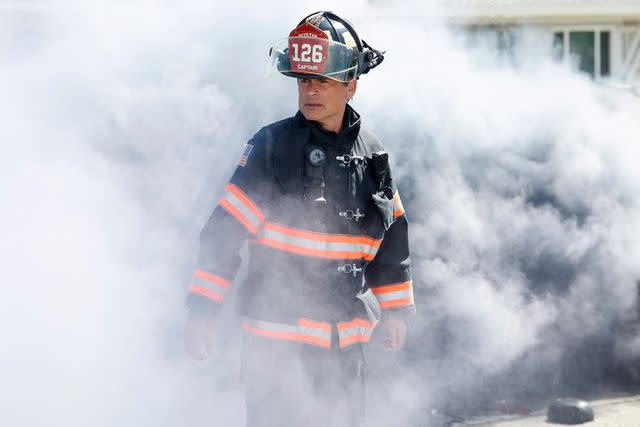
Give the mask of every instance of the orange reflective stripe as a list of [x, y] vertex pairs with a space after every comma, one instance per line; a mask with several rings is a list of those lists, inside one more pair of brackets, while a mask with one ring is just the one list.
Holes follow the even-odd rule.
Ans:
[[320, 329], [326, 331], [331, 331], [331, 326], [329, 323], [323, 322], [312, 321], [312, 320], [302, 318], [298, 320], [298, 324], [303, 327], [310, 328]]
[[220, 277], [202, 270], [195, 270], [193, 274], [189, 288], [189, 292], [200, 295], [212, 300], [220, 303], [224, 302], [224, 295], [231, 284], [230, 282]]
[[346, 234], [330, 234], [308, 231], [289, 227], [273, 223], [266, 223], [264, 228], [267, 229], [276, 231], [280, 233], [305, 239], [321, 242], [334, 242], [343, 243], [347, 242], [352, 243], [361, 243], [379, 247], [381, 241], [367, 236], [354, 236]]
[[329, 323], [313, 321], [308, 319], [301, 318], [298, 322], [301, 331], [298, 337], [298, 340], [307, 343], [329, 348], [331, 344], [330, 338], [331, 334], [331, 326]]
[[229, 184], [225, 189], [225, 192], [219, 203], [227, 212], [233, 216], [254, 235], [264, 221], [265, 217], [255, 203], [241, 190], [233, 184]]
[[337, 325], [337, 329], [339, 330], [343, 330], [359, 326], [357, 327], [373, 328], [375, 324], [365, 319], [363, 319], [357, 318], [350, 321], [343, 322], [339, 322]]
[[411, 289], [412, 287], [412, 281], [408, 281], [406, 282], [402, 282], [388, 285], [380, 286], [371, 289], [374, 294], [379, 294], [399, 291]]
[[189, 288], [189, 292], [200, 295], [217, 302], [222, 303], [224, 302], [224, 297], [221, 295], [211, 290], [195, 284], [191, 284]]
[[243, 328], [248, 332], [252, 334], [269, 338], [273, 338], [282, 340], [297, 341], [297, 332], [272, 331], [258, 328], [246, 323], [243, 323]]
[[239, 221], [254, 235], [258, 229], [247, 219], [232, 205], [225, 199], [220, 199], [220, 205], [224, 207], [227, 211]]
[[225, 188], [232, 193], [245, 204], [246, 207], [253, 212], [260, 222], [264, 222], [265, 218], [261, 211], [251, 199], [247, 196], [245, 194], [242, 190], [233, 184], [230, 184]]
[[367, 236], [354, 236], [342, 234], [327, 234], [297, 229], [267, 222], [260, 230], [257, 237], [253, 242], [285, 251], [301, 255], [333, 259], [359, 259], [372, 260], [380, 247], [381, 241]]
[[375, 255], [361, 252], [335, 251], [330, 251], [305, 248], [276, 241], [271, 239], [260, 238], [254, 240], [254, 242], [289, 252], [301, 255], [332, 259], [358, 259], [362, 258], [368, 260], [373, 260]]
[[380, 307], [384, 309], [395, 308], [397, 308], [405, 306], [409, 306], [414, 304], [414, 299], [412, 298], [401, 298], [403, 299], [398, 299], [391, 301], [379, 301]]
[[[250, 334], [267, 338], [281, 340], [311, 344], [326, 348], [331, 348], [331, 324], [324, 322], [320, 322], [302, 318], [298, 320], [298, 324], [285, 324], [243, 317], [243, 329]], [[377, 324], [364, 319], [356, 319], [349, 321], [337, 323], [339, 339], [339, 346], [342, 348], [355, 343], [365, 343], [369, 341]]]
[[317, 337], [308, 336], [299, 334], [297, 337], [297, 341], [306, 343], [326, 348], [330, 348], [331, 344], [330, 339], [329, 340]]
[[221, 286], [225, 288], [229, 288], [232, 284], [230, 282], [220, 277], [206, 272], [201, 270], [196, 270], [194, 273], [194, 277], [206, 280], [210, 282]]
[[266, 338], [305, 343], [327, 348], [331, 347], [331, 326], [329, 323], [313, 321], [308, 319], [299, 319], [297, 325], [285, 324], [258, 320], [245, 317], [243, 320], [243, 329], [249, 333]]
[[369, 342], [377, 324], [364, 319], [353, 319], [352, 321], [344, 322], [339, 322], [337, 326], [339, 337], [339, 346], [342, 348], [355, 343], [364, 343]]
[[393, 198], [394, 208], [394, 217], [397, 218], [401, 216], [405, 213], [403, 205], [398, 192], [397, 190], [394, 194]]
[[356, 343], [365, 343], [370, 341], [370, 337], [366, 337], [362, 335], [355, 335], [342, 339], [340, 339], [340, 345], [339, 343], [340, 348], [343, 348]]
[[377, 298], [381, 308], [397, 308], [414, 304], [413, 288], [412, 281], [403, 282], [397, 283], [374, 287], [370, 288]]

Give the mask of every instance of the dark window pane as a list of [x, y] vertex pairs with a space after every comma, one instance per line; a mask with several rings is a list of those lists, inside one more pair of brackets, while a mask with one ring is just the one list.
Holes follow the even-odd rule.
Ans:
[[499, 52], [505, 52], [509, 49], [509, 45], [507, 39], [508, 34], [504, 31], [498, 31], [497, 34], [497, 48]]
[[499, 30], [496, 35], [497, 37], [496, 44], [499, 57], [505, 59], [510, 62], [515, 60], [516, 33], [511, 29], [505, 29], [503, 30]]
[[514, 31], [510, 31], [508, 35], [508, 41], [509, 49], [512, 54], [516, 48], [516, 44], [518, 43], [518, 34]]
[[601, 76], [605, 77], [610, 75], [610, 31], [604, 31], [600, 33], [600, 60]]
[[590, 74], [593, 77], [595, 77], [595, 33], [592, 31], [578, 31], [569, 33], [569, 49], [571, 55], [579, 57], [579, 69]]
[[553, 36], [553, 56], [554, 60], [559, 61], [563, 60], [564, 52], [564, 41], [563, 32], [555, 32]]

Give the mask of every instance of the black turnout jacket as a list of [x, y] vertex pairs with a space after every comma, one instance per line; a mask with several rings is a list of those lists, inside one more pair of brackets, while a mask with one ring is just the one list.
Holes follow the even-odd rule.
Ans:
[[241, 263], [239, 251], [247, 240], [250, 256], [246, 281], [239, 289], [238, 300], [245, 330], [249, 333], [271, 339], [301, 342], [322, 347], [343, 347], [368, 341], [383, 311], [396, 314], [413, 312], [415, 308], [412, 288], [407, 219], [380, 142], [376, 137], [361, 127], [360, 116], [347, 105], [342, 129], [338, 134], [324, 130], [315, 122], [307, 121], [299, 111], [295, 116], [264, 127], [246, 144], [240, 161], [218, 204], [201, 232], [199, 257], [189, 287], [188, 302], [192, 310], [217, 311], [234, 285], [233, 281]]

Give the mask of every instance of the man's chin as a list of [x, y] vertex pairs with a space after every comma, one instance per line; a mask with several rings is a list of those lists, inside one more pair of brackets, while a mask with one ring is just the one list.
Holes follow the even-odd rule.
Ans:
[[320, 112], [312, 111], [307, 110], [309, 109], [305, 109], [300, 111], [302, 112], [302, 113], [305, 118], [309, 121], [317, 121], [321, 118], [321, 114], [318, 113]]

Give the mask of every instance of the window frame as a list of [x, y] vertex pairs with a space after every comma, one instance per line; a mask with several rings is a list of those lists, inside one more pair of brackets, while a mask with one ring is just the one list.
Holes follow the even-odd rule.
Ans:
[[[569, 24], [567, 25], [554, 25], [550, 27], [551, 30], [552, 44], [554, 35], [561, 32], [563, 35], [563, 61], [568, 62], [570, 57], [570, 52], [569, 33], [574, 32], [594, 32], [594, 81], [600, 81], [604, 78], [608, 78], [612, 76], [615, 67], [614, 62], [617, 58], [613, 51], [617, 48], [617, 25], [595, 24]], [[602, 77], [601, 72], [601, 32], [609, 32], [609, 75]]]

